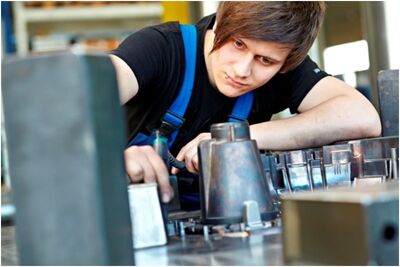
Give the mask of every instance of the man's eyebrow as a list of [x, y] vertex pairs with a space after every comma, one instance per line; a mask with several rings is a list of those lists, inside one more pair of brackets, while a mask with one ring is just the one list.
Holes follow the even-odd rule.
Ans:
[[[278, 63], [282, 61], [284, 60], [282, 58], [282, 60], [274, 58], [274, 57], [264, 55], [260, 55], [258, 54], [257, 56], [266, 58], [270, 61], [274, 63]], [[240, 41], [247, 47], [248, 47], [247, 43], [242, 39], [244, 38], [235, 38], [235, 39]]]
[[264, 58], [265, 58], [274, 63], [279, 63], [281, 60], [270, 57], [271, 56], [257, 55]]

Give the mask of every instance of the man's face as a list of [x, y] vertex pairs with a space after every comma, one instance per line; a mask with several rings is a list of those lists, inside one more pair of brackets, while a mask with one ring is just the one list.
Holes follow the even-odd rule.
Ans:
[[281, 44], [270, 42], [244, 38], [232, 38], [221, 47], [209, 55], [210, 65], [210, 75], [211, 83], [218, 88], [221, 93], [229, 97], [237, 97], [257, 88], [267, 83], [281, 68], [290, 52], [290, 48]]

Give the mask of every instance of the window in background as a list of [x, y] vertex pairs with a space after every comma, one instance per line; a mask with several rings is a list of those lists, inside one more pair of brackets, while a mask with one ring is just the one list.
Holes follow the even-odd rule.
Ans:
[[366, 40], [361, 40], [359, 41], [346, 43], [329, 47], [324, 49], [323, 56], [325, 71], [343, 80], [350, 85], [356, 88], [370, 100], [371, 94], [368, 83], [360, 84], [359, 78], [365, 74], [365, 70], [368, 70], [370, 66], [368, 44]]

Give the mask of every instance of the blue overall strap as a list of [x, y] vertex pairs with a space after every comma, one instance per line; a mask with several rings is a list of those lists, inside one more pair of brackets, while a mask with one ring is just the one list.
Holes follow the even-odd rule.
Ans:
[[181, 23], [180, 27], [182, 34], [184, 46], [185, 58], [185, 69], [183, 82], [180, 90], [179, 94], [173, 103], [167, 111], [162, 120], [161, 131], [164, 130], [166, 135], [170, 134], [169, 138], [169, 147], [171, 147], [178, 133], [179, 129], [182, 125], [184, 121], [183, 117], [188, 106], [192, 92], [193, 85], [195, 76], [196, 56], [197, 46], [197, 33], [195, 25], [182, 25]]
[[[165, 114], [162, 119], [162, 123], [159, 129], [162, 135], [168, 137], [168, 147], [170, 148], [175, 140], [179, 130], [184, 121], [184, 115], [191, 97], [195, 74], [197, 44], [197, 33], [195, 25], [180, 25], [183, 40], [185, 57], [185, 68], [184, 77], [179, 94]], [[137, 145], [152, 145], [155, 138], [155, 131], [153, 131], [150, 136], [140, 132], [129, 142], [128, 146]]]
[[236, 101], [235, 105], [231, 114], [229, 117], [228, 121], [231, 122], [238, 122], [247, 120], [249, 114], [253, 103], [254, 96], [252, 91], [249, 92], [239, 97]]

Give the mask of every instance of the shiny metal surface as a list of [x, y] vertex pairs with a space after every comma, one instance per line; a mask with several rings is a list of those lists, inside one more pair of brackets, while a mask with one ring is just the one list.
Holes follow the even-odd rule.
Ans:
[[396, 70], [384, 70], [379, 72], [377, 80], [378, 80], [379, 104], [381, 122], [382, 124], [382, 132], [383, 136], [399, 136], [399, 69]]
[[167, 239], [162, 216], [156, 183], [149, 183], [145, 184], [137, 184], [129, 185], [128, 191], [130, 211], [133, 229], [133, 248], [142, 248], [163, 245], [167, 244]]
[[391, 148], [391, 153], [392, 169], [393, 169], [392, 176], [391, 178], [395, 179], [399, 179], [398, 170], [398, 148]]
[[311, 192], [300, 192], [296, 194], [282, 194], [282, 226], [285, 263], [299, 265], [399, 265], [399, 185], [397, 180], [385, 183], [381, 183], [354, 188], [345, 187]]
[[292, 191], [307, 190], [313, 190], [313, 185], [311, 181], [309, 171], [307, 167], [307, 163], [304, 152], [300, 150], [295, 151], [291, 151], [285, 154], [286, 160], [286, 164], [288, 172], [290, 179], [290, 186]]
[[320, 148], [279, 152], [272, 152], [261, 154], [262, 163], [268, 180], [273, 182], [273, 187], [278, 194], [285, 192], [310, 191], [322, 188], [332, 188], [340, 186], [356, 186], [383, 182], [398, 179], [398, 149], [399, 141], [398, 136], [375, 138], [345, 141], [332, 145], [324, 146]]
[[245, 201], [244, 204], [244, 209], [243, 220], [247, 231], [253, 231], [258, 230], [264, 228], [264, 225], [261, 219], [260, 213], [257, 202], [255, 201]]
[[200, 143], [198, 148], [199, 158], [199, 169], [201, 200], [202, 220], [205, 224], [221, 224], [242, 222], [244, 202], [252, 199], [258, 203], [261, 215], [264, 220], [273, 219], [276, 215], [270, 194], [269, 187], [263, 168], [255, 140], [249, 140], [249, 127], [247, 123], [222, 123], [211, 126], [211, 133], [212, 139]]
[[221, 236], [217, 234], [213, 234], [205, 238], [201, 235], [186, 235], [182, 238], [178, 236], [170, 238], [168, 245], [164, 246], [145, 249], [135, 251], [135, 261], [137, 265], [153, 266], [182, 265], [198, 265], [202, 266], [219, 265], [233, 265], [237, 266], [250, 265], [264, 266], [271, 265], [283, 265], [282, 249], [281, 232], [279, 227], [272, 227], [264, 231], [245, 237], [235, 237]]
[[[230, 265], [235, 266], [243, 266], [252, 265], [256, 266], [279, 265], [283, 265], [282, 243], [280, 227], [272, 227], [262, 232], [246, 237], [223, 237], [216, 234], [210, 234], [208, 238], [205, 238], [201, 235], [187, 235], [183, 237], [177, 236], [170, 238], [168, 245], [143, 249], [138, 249], [132, 252], [135, 256], [135, 265], [142, 266], [177, 266], [181, 265], [192, 266], [209, 266], [213, 265], [222, 266]], [[17, 258], [17, 253], [15, 245], [15, 226], [10, 226], [1, 228], [2, 240], [2, 265], [18, 265]]]
[[351, 160], [352, 156], [351, 147], [348, 145], [334, 145], [330, 146], [323, 146], [323, 160], [325, 172], [326, 182], [328, 188], [338, 186], [351, 186], [351, 178], [350, 174], [351, 170]]

